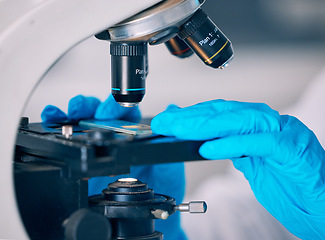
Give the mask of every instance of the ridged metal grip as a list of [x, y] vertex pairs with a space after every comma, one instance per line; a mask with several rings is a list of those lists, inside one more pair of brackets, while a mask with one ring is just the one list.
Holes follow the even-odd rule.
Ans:
[[113, 56], [143, 56], [147, 54], [147, 44], [144, 42], [111, 42], [110, 49], [110, 54]]
[[175, 210], [182, 212], [197, 213], [205, 213], [207, 210], [207, 206], [206, 202], [202, 201], [192, 201], [188, 203], [185, 203], [175, 206], [174, 209]]
[[181, 28], [179, 33], [178, 34], [181, 39], [184, 39], [189, 37], [190, 36], [199, 29], [204, 22], [208, 19], [208, 17], [206, 13], [200, 9], [191, 17], [191, 19], [186, 22]]

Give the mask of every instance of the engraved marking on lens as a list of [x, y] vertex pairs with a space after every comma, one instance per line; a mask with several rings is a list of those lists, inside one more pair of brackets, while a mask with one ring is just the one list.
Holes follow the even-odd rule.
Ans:
[[213, 56], [208, 59], [207, 59], [204, 61], [209, 63], [207, 64], [211, 64], [213, 62], [211, 60], [221, 52], [228, 43], [228, 41], [226, 41], [226, 43], [219, 49], [220, 50], [216, 52]]
[[211, 38], [207, 37], [206, 38], [200, 41], [199, 42], [200, 46], [201, 46], [207, 43], [207, 41], [208, 43], [210, 39]]
[[210, 42], [209, 45], [209, 46], [213, 47], [212, 46], [219, 40], [215, 38], [215, 39]]
[[136, 74], [144, 74], [145, 72], [145, 70], [141, 69], [136, 69]]

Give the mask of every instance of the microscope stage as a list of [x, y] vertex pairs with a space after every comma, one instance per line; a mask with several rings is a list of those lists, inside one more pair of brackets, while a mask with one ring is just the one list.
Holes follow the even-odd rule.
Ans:
[[75, 122], [51, 123], [33, 123], [21, 125], [18, 133], [16, 145], [16, 162], [21, 163], [28, 163], [32, 162], [55, 166], [60, 166], [70, 177], [81, 178], [97, 176], [119, 175], [129, 173], [131, 166], [151, 164], [192, 161], [204, 159], [198, 154], [198, 150], [202, 142], [198, 141], [186, 141], [170, 137], [160, 136], [152, 133], [148, 124], [151, 119], [145, 119], [138, 123], [133, 123], [119, 120], [101, 121], [95, 120]]

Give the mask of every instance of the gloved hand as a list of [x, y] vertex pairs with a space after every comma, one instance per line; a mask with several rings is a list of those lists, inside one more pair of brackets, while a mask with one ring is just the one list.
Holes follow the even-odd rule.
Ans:
[[[61, 110], [55, 106], [49, 105], [45, 107], [41, 115], [43, 121], [48, 122], [54, 122], [63, 121], [68, 119], [73, 120], [88, 119], [93, 118], [101, 120], [118, 119], [136, 122], [142, 118], [138, 107], [132, 108], [122, 108], [114, 99], [111, 95], [105, 102], [101, 103], [97, 98], [91, 97], [85, 97], [80, 95], [73, 98], [69, 101], [68, 114], [66, 114]], [[178, 204], [182, 202], [185, 190], [185, 184], [184, 163], [176, 163], [174, 164], [165, 164], [141, 166], [131, 168], [131, 174], [127, 176], [136, 178], [144, 182], [157, 193], [168, 195], [175, 198]], [[180, 226], [180, 216], [178, 212], [171, 216], [166, 220], [156, 220], [156, 229], [164, 234], [165, 239], [176, 240], [185, 240], [186, 238]], [[126, 176], [119, 176], [117, 177], [97, 177], [89, 179], [89, 195], [100, 194], [103, 189], [106, 188], [109, 183]]]
[[248, 181], [258, 201], [291, 232], [299, 238], [311, 240], [325, 239], [325, 153], [313, 132], [297, 119], [287, 115], [281, 115], [264, 104], [233, 102], [235, 101], [214, 100], [185, 108], [168, 110], [157, 115], [153, 120], [151, 124], [153, 132], [164, 135], [175, 136], [182, 139], [195, 140], [208, 140], [200, 147], [199, 152], [206, 159], [231, 159], [235, 167], [242, 172]]

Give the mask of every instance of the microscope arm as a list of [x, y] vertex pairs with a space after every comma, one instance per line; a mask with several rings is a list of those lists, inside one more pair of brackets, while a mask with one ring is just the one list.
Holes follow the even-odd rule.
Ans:
[[[159, 0], [125, 0], [121, 1], [105, 0], [46, 0], [34, 6], [14, 20], [7, 14], [1, 14], [0, 35], [0, 77], [2, 84], [0, 91], [0, 111], [2, 115], [1, 119], [0, 130], [2, 134], [1, 148], [0, 185], [2, 195], [1, 199], [0, 234], [0, 239], [27, 239], [16, 205], [13, 183], [13, 174], [12, 165], [16, 133], [21, 113], [26, 102], [38, 83], [52, 65], [68, 50], [81, 41], [99, 32], [147, 7], [159, 2]], [[14, 12], [19, 12], [10, 0], [3, 0], [0, 7], [9, 13]]]

